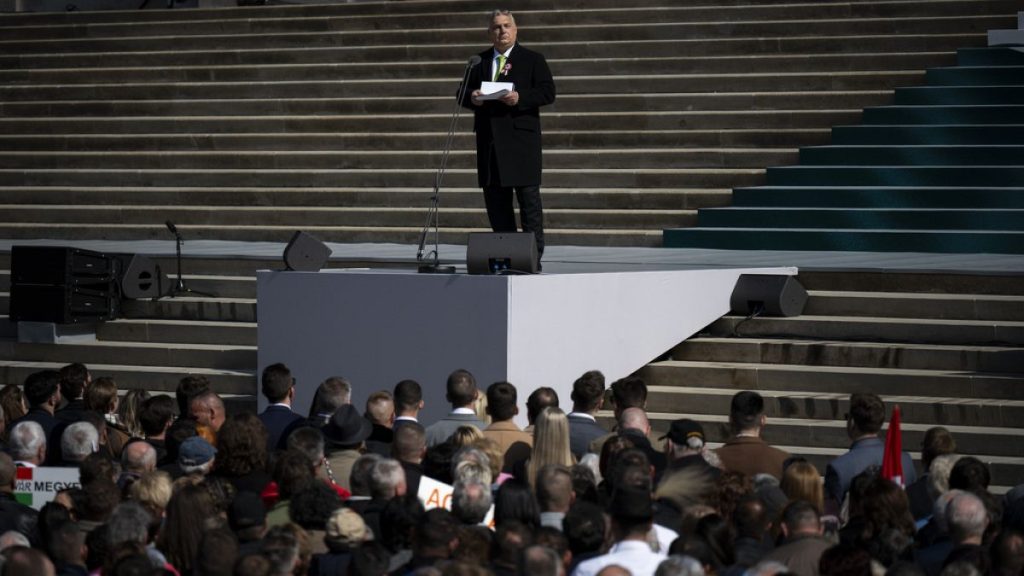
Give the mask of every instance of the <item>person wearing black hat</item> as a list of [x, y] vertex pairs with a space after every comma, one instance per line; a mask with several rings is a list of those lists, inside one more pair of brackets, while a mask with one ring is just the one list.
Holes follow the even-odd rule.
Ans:
[[361, 415], [355, 407], [349, 403], [338, 408], [327, 423], [322, 429], [327, 447], [327, 464], [324, 471], [328, 478], [341, 487], [351, 492], [351, 483], [350, 479], [352, 468], [356, 460], [361, 456], [365, 441], [370, 435], [372, 431], [372, 424]]
[[699, 470], [709, 475], [712, 480], [717, 480], [721, 473], [719, 469], [709, 464], [702, 454], [705, 446], [705, 438], [703, 429], [700, 423], [690, 419], [680, 419], [672, 422], [669, 431], [659, 438], [665, 440], [665, 453], [668, 460], [665, 476], [677, 471], [688, 468]]
[[579, 564], [573, 572], [574, 576], [594, 576], [607, 566], [616, 565], [628, 567], [634, 576], [649, 576], [654, 574], [658, 566], [667, 556], [663, 553], [653, 551], [647, 541], [648, 532], [652, 529], [653, 513], [653, 504], [650, 492], [642, 488], [625, 486], [616, 488], [612, 495], [609, 507], [615, 544], [605, 554]]

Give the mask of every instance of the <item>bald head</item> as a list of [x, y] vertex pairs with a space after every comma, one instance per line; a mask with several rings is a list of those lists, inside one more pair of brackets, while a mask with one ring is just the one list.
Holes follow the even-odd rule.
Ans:
[[148, 442], [140, 441], [129, 443], [122, 452], [122, 465], [125, 471], [134, 472], [142, 474], [153, 471], [156, 468], [157, 456], [155, 449]]
[[619, 418], [619, 423], [620, 429], [630, 429], [639, 431], [646, 435], [650, 432], [650, 425], [647, 415], [643, 409], [634, 407], [623, 410]]
[[190, 406], [190, 414], [196, 420], [198, 424], [208, 427], [215, 432], [218, 431], [225, 421], [225, 410], [223, 400], [215, 393], [211, 389], [201, 393], [192, 399]]

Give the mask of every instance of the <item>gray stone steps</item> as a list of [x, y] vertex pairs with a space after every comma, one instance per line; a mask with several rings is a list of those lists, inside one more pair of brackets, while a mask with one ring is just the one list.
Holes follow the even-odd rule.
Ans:
[[[112, 206], [141, 203], [170, 206], [240, 206], [295, 207], [305, 206], [328, 207], [383, 207], [398, 208], [427, 207], [433, 188], [421, 186], [413, 188], [291, 188], [256, 187], [244, 188], [229, 186], [218, 188], [161, 187], [139, 188], [129, 187], [0, 187], [0, 196], [6, 201], [18, 204], [51, 205], [77, 205], [104, 204]], [[640, 205], [649, 210], [690, 210], [706, 206], [726, 205], [730, 197], [729, 189], [667, 188], [620, 189], [568, 188], [545, 186], [543, 193], [546, 209], [602, 210], [632, 209]], [[481, 190], [476, 187], [457, 188], [445, 186], [442, 191], [442, 208], [453, 206], [479, 206], [482, 201]]]
[[837, 271], [800, 271], [799, 280], [809, 290], [836, 291], [893, 292], [925, 294], [965, 294], [1006, 295], [1017, 296], [1024, 295], [1024, 291], [1020, 276], [1011, 274], [1001, 275], [975, 275], [963, 273], [941, 272], [900, 273], [896, 274], [865, 270]]
[[843, 340], [816, 340], [792, 338], [707, 336], [699, 336], [688, 340], [673, 348], [669, 354], [672, 359], [682, 361], [731, 362], [873, 368], [891, 368], [909, 370], [968, 370], [978, 372], [1010, 373], [1019, 370], [1024, 364], [1024, 348], [1009, 346], [938, 345], [894, 342], [862, 342]]
[[[376, 132], [349, 134], [308, 133], [288, 134], [258, 133], [226, 134], [35, 134], [0, 135], [0, 150], [19, 151], [59, 150], [93, 152], [108, 151], [172, 151], [205, 150], [234, 151], [248, 150], [301, 151], [356, 150], [437, 150], [443, 147], [445, 134], [432, 132], [412, 133], [393, 133]], [[647, 130], [563, 131], [544, 130], [545, 150], [615, 147], [721, 147], [725, 148], [774, 147], [794, 148], [800, 146], [828, 144], [830, 132], [826, 129], [796, 129]], [[468, 133], [458, 133], [453, 139], [453, 150], [472, 150], [475, 146], [475, 137]]]
[[[114, 378], [121, 390], [134, 389], [167, 392], [172, 392], [176, 389], [179, 379], [188, 374], [201, 374], [209, 379], [214, 390], [221, 394], [244, 395], [250, 396], [254, 394], [256, 384], [255, 367], [251, 370], [191, 368], [176, 366], [134, 366], [117, 363], [113, 364], [89, 363], [89, 368], [94, 377], [109, 376]], [[30, 373], [48, 369], [56, 370], [67, 364], [67, 361], [49, 362], [7, 361], [0, 363], [0, 382], [21, 384]]]
[[[288, 242], [296, 230], [301, 229], [326, 242], [351, 243], [394, 243], [416, 245], [419, 241], [422, 222], [414, 226], [398, 227], [348, 226], [316, 226], [298, 225], [284, 226], [211, 224], [202, 226], [182, 225], [178, 228], [191, 239]], [[161, 220], [149, 225], [131, 225], [107, 224], [99, 228], [84, 228], [77, 224], [30, 223], [22, 224], [0, 223], [0, 237], [10, 239], [30, 239], [43, 237], [51, 239], [82, 240], [93, 239], [116, 240], [166, 239], [167, 231]], [[545, 228], [546, 240], [552, 244], [603, 246], [661, 246], [661, 228], [647, 230], [635, 228], [619, 229], [569, 229]], [[468, 233], [489, 231], [490, 227], [468, 228], [449, 228], [442, 222], [439, 242], [447, 244], [465, 244]]]
[[122, 314], [124, 318], [148, 320], [155, 319], [191, 321], [197, 320], [221, 322], [233, 322], [256, 323], [257, 307], [255, 298], [195, 298], [177, 297], [160, 300], [127, 300], [122, 303]]
[[171, 345], [185, 344], [189, 345], [196, 344], [257, 346], [256, 326], [255, 322], [242, 322], [195, 320], [152, 319], [120, 319], [98, 325], [97, 338], [103, 341], [157, 343]]
[[[94, 83], [100, 78], [109, 83], [171, 82], [306, 81], [346, 79], [395, 79], [402, 80], [447, 78], [458, 79], [462, 64], [447, 59], [443, 61], [421, 62], [306, 63], [186, 66], [174, 65], [127, 67], [110, 67], [118, 62], [103, 61], [81, 67], [70, 68], [0, 69], [0, 82], [8, 84], [61, 84]], [[759, 72], [796, 73], [833, 71], [837, 72], [922, 69], [956, 64], [956, 55], [948, 53], [923, 52], [906, 54], [899, 53], [815, 55], [766, 55], [727, 57], [696, 57], [676, 56], [633, 58], [608, 58], [550, 59], [548, 63], [554, 76], [560, 78], [570, 76], [631, 74], [640, 67], [645, 73], [660, 75], [746, 73], [755, 68]]]
[[[358, 206], [354, 207], [236, 206], [166, 206], [150, 204], [142, 205], [110, 206], [91, 205], [61, 206], [1, 205], [5, 222], [13, 224], [33, 223], [99, 225], [151, 225], [170, 220], [181, 226], [211, 226], [216, 225], [297, 227], [327, 226], [336, 227], [350, 226], [415, 227], [421, 225], [426, 212], [427, 203], [425, 197], [421, 207], [396, 207]], [[545, 212], [545, 226], [549, 228], [595, 228], [606, 227], [627, 229], [632, 227], [652, 230], [683, 223], [696, 224], [696, 210], [589, 210], [548, 208]], [[439, 218], [447, 227], [483, 228], [489, 225], [482, 198], [479, 194], [470, 207], [442, 208]]]
[[740, 323], [739, 335], [746, 337], [772, 337], [785, 336], [797, 338], [860, 340], [879, 342], [889, 341], [963, 345], [968, 344], [1018, 346], [1024, 344], [1024, 322], [1002, 321], [980, 321], [850, 316], [817, 316], [806, 315], [792, 318], [755, 318], [745, 323], [742, 317], [726, 316], [712, 324], [708, 332], [715, 335], [734, 334], [735, 327]]
[[[1019, 429], [1024, 421], [1024, 401], [931, 396], [908, 396], [887, 394], [881, 396], [888, 406], [899, 404], [903, 423], [910, 426], [903, 431], [911, 437], [919, 437], [922, 430], [932, 426], [977, 426]], [[765, 401], [765, 412], [773, 424], [776, 418], [823, 420], [842, 420], [849, 408], [849, 394], [782, 390], [759, 390]], [[734, 391], [710, 388], [675, 386], [651, 386], [649, 390], [648, 405], [658, 406], [660, 412], [675, 412], [714, 416], [727, 415]], [[904, 446], [918, 446], [919, 442], [913, 443], [904, 435]]]
[[[451, 114], [454, 102], [450, 95], [366, 98], [304, 98], [270, 99], [236, 98], [178, 100], [174, 99], [49, 100], [0, 102], [0, 116], [10, 117], [119, 116], [238, 116], [281, 115], [394, 114], [402, 116], [416, 116], [422, 114]], [[835, 91], [818, 91], [703, 93], [597, 94], [559, 94], [556, 108], [566, 112], [601, 112], [616, 110], [654, 111], [852, 109], [893, 103], [893, 92], [881, 90]]]
[[[314, 188], [331, 187], [432, 187], [437, 169], [420, 169], [397, 171], [362, 169], [338, 170], [188, 170], [184, 169], [152, 170], [114, 169], [44, 170], [0, 169], [0, 186], [120, 186], [249, 187], [254, 186], [277, 187], [301, 185]], [[670, 188], [682, 185], [694, 188], [726, 188], [764, 184], [765, 170], [740, 168], [730, 169], [595, 169], [547, 169], [544, 174], [544, 184], [557, 187], [593, 188]], [[446, 172], [445, 184], [452, 187], [474, 187], [478, 183], [476, 169], [451, 169]]]
[[1024, 321], [1024, 296], [1007, 296], [964, 294], [914, 294], [883, 292], [811, 291], [804, 314], [820, 316], [828, 315], [839, 316], [867, 316], [897, 318], [919, 318], [986, 321]]
[[[0, 156], [0, 169], [179, 169], [232, 169], [312, 170], [327, 169], [339, 170], [354, 169], [400, 170], [435, 168], [441, 164], [442, 152], [430, 150], [398, 150], [294, 151], [269, 151], [81, 152], [48, 151], [34, 152], [9, 151]], [[545, 149], [544, 166], [548, 169], [563, 169], [591, 166], [609, 169], [726, 168], [753, 168], [794, 162], [798, 156], [797, 149], [661, 148], [617, 148], [609, 147], [589, 150], [569, 149]], [[451, 150], [447, 165], [453, 169], [476, 169], [476, 150]]]
[[[278, 133], [282, 134], [337, 133], [387, 134], [393, 132], [443, 132], [447, 127], [451, 114], [407, 116], [354, 114], [349, 115], [269, 116], [240, 117], [228, 116], [140, 117], [0, 118], [0, 134], [144, 134]], [[711, 111], [618, 111], [572, 113], [553, 111], [543, 117], [543, 130], [566, 131], [653, 130], [780, 129], [823, 128], [833, 121], [847, 123], [860, 121], [860, 110], [733, 110]], [[462, 117], [458, 132], [468, 134], [472, 131], [472, 117]]]
[[[461, 66], [453, 66], [453, 71], [448, 78], [380, 79], [291, 81], [222, 81], [170, 82], [155, 80], [151, 82], [103, 82], [102, 76], [89, 83], [61, 84], [0, 84], [0, 100], [137, 99], [160, 98], [188, 99], [197, 98], [269, 98], [388, 97], [456, 94]], [[693, 92], [822, 91], [891, 90], [897, 87], [923, 83], [925, 74], [920, 70], [884, 70], [878, 71], [799, 72], [787, 73], [725, 73], [650, 75], [644, 74], [589, 76], [558, 76], [558, 94], [636, 94]]]
[[90, 366], [94, 364], [118, 365], [130, 358], [132, 365], [161, 367], [174, 366], [182, 369], [197, 368], [212, 370], [233, 370], [240, 366], [251, 366], [254, 370], [257, 363], [256, 348], [251, 346], [237, 346], [182, 344], [170, 346], [163, 343], [123, 342], [106, 342], [100, 341], [53, 344], [33, 343], [23, 343], [7, 340], [0, 340], [0, 362], [22, 361], [27, 362], [48, 362], [61, 363], [74, 356], [87, 360]]
[[902, 395], [965, 398], [986, 398], [996, 400], [1021, 400], [1020, 388], [1024, 383], [1024, 375], [1017, 373], [1007, 374], [977, 373], [961, 370], [921, 370], [861, 367], [782, 365], [736, 362], [664, 361], [647, 365], [637, 372], [649, 386], [681, 386], [723, 389], [735, 392], [742, 390], [796, 390], [819, 393], [849, 394], [853, 391], [869, 392], [884, 395], [897, 391]]
[[[806, 56], [843, 53], [866, 55], [878, 53], [953, 52], [962, 47], [984, 45], [985, 33], [905, 34], [896, 36], [885, 34], [856, 34], [857, 30], [849, 30], [846, 34], [828, 37], [785, 37], [684, 38], [638, 41], [608, 39], [591, 43], [549, 41], [544, 38], [536, 38], [529, 44], [550, 59], [617, 58], [645, 58], [684, 55], [688, 57], [748, 57], [754, 55], [797, 54]], [[419, 45], [413, 50], [408, 45], [374, 46], [292, 46], [268, 48], [258, 44], [241, 49], [197, 49], [192, 46], [161, 51], [148, 45], [137, 50], [96, 52], [0, 54], [0, 69], [31, 69], [88, 66], [98, 62], [113, 63], [123, 67], [164, 65], [191, 66], [215, 64], [224, 65], [360, 62], [397, 62], [462, 61], [482, 49], [480, 42], [438, 44], [434, 41]]]
[[[708, 7], [676, 12], [664, 7], [648, 13], [641, 9], [617, 10], [610, 17], [597, 10], [537, 12], [522, 20], [525, 32], [520, 38], [526, 45], [531, 37], [555, 41], [590, 40], [595, 28], [601, 28], [603, 36], [612, 39], [652, 40], [685, 37], [800, 36], [859, 33], [981, 32], [1010, 25], [1015, 20], [1006, 16], [1013, 1], [998, 0], [980, 9], [977, 4], [962, 2], [948, 15], [934, 15], [929, 2], [921, 2], [903, 14], [882, 16], [839, 14], [828, 15], [814, 14], [814, 4], [801, 6], [797, 14], [780, 14], [770, 6], [749, 6], [728, 11], [736, 16], [728, 21]], [[11, 25], [3, 30], [6, 45], [25, 51], [32, 45], [45, 49], [46, 43], [59, 42], [71, 46], [92, 46], [94, 50], [123, 49], [139, 39], [171, 38], [194, 49], [209, 47], [211, 38], [226, 48], [249, 45], [259, 38], [265, 46], [293, 42], [305, 36], [305, 45], [341, 45], [357, 43], [372, 45], [486, 42], [486, 11], [480, 13], [458, 12], [429, 15], [423, 14], [383, 18], [377, 15], [362, 17], [261, 18], [225, 20], [193, 20], [185, 22], [141, 22], [56, 26]]]

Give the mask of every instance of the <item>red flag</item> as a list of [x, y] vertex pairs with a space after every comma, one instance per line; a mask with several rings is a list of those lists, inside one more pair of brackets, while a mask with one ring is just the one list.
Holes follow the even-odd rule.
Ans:
[[885, 449], [883, 459], [881, 475], [882, 477], [893, 481], [901, 486], [904, 486], [904, 478], [902, 464], [902, 441], [900, 423], [900, 407], [896, 405], [893, 410], [886, 436]]

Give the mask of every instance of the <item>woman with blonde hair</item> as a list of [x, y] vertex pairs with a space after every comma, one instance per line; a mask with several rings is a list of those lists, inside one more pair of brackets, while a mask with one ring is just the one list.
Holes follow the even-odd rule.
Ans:
[[134, 390], [128, 390], [119, 403], [117, 412], [119, 423], [124, 427], [131, 437], [142, 438], [145, 436], [142, 430], [139, 418], [143, 403], [150, 398], [150, 394], [144, 390], [132, 389]]
[[823, 485], [822, 476], [812, 463], [805, 461], [796, 461], [785, 468], [780, 484], [780, 488], [790, 501], [803, 500], [812, 504], [820, 516], [824, 510]]
[[450, 440], [452, 444], [459, 448], [470, 445], [478, 441], [484, 437], [481, 431], [476, 426], [459, 426], [451, 436]]
[[548, 407], [542, 411], [535, 422], [534, 439], [532, 451], [525, 468], [526, 479], [531, 487], [535, 486], [537, 472], [545, 465], [552, 464], [570, 467], [575, 464], [575, 460], [571, 453], [569, 439], [569, 428], [567, 416], [562, 410], [556, 407]]

